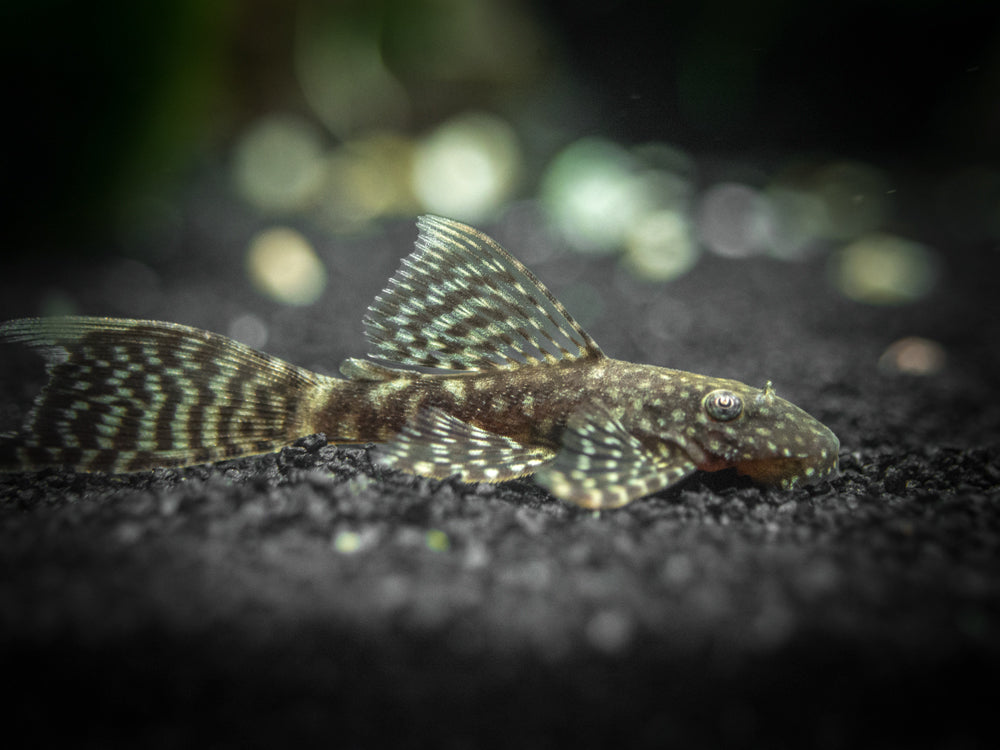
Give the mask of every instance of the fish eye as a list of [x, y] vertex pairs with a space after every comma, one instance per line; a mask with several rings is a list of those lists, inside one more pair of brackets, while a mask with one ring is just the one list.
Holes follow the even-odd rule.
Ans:
[[722, 422], [732, 421], [740, 416], [743, 410], [743, 403], [739, 396], [731, 391], [723, 389], [719, 389], [708, 393], [703, 400], [703, 406], [705, 410], [712, 419]]

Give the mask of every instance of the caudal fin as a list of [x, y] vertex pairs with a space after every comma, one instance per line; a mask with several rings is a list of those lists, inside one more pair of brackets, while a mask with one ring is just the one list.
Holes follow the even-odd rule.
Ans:
[[8, 470], [63, 467], [78, 471], [128, 472], [159, 467], [190, 465], [273, 451], [312, 431], [299, 420], [300, 407], [326, 377], [297, 367], [222, 336], [191, 327], [164, 322], [90, 317], [18, 319], [0, 324], [0, 342], [22, 342], [40, 351], [46, 359], [48, 378], [19, 434], [0, 439], [0, 468]]

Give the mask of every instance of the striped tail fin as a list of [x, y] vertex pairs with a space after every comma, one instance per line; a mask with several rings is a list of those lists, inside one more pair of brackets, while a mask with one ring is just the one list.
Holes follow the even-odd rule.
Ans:
[[11, 470], [62, 467], [78, 471], [128, 472], [160, 467], [190, 465], [274, 451], [313, 431], [299, 417], [311, 396], [333, 379], [297, 367], [222, 336], [183, 325], [152, 321], [86, 317], [18, 319], [0, 324], [0, 343], [21, 342], [38, 350], [45, 356], [48, 381], [37, 397], [19, 435], [0, 437], [0, 469]]

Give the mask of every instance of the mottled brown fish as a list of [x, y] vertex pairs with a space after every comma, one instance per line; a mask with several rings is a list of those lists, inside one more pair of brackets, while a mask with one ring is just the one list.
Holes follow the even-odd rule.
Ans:
[[554, 495], [587, 508], [614, 508], [670, 485], [698, 470], [713, 471], [731, 467], [764, 484], [785, 487], [820, 480], [837, 470], [839, 442], [831, 431], [799, 408], [776, 396], [769, 383], [762, 391], [735, 381], [608, 358], [537, 278], [489, 237], [458, 222], [431, 216], [420, 218], [417, 246], [366, 313], [364, 326], [374, 361], [347, 359], [340, 368], [345, 380], [308, 371], [216, 334], [172, 323], [91, 317], [23, 319], [0, 324], [0, 341], [27, 343], [46, 355], [48, 379], [20, 433], [0, 440], [0, 464], [9, 471], [61, 467], [77, 471], [125, 472], [204, 463], [274, 451], [306, 435], [323, 432], [334, 443], [383, 443], [379, 456], [385, 465], [428, 477], [494, 482], [531, 475]]

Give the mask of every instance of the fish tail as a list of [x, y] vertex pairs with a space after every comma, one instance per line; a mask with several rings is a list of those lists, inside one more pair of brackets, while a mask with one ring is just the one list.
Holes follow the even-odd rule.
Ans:
[[29, 412], [20, 433], [0, 437], [0, 470], [19, 470], [61, 467], [77, 471], [130, 472], [159, 467], [191, 465], [274, 451], [314, 431], [303, 405], [328, 395], [342, 381], [305, 370], [220, 335], [182, 325], [151, 321], [87, 317], [17, 319], [0, 325], [0, 342], [20, 342], [36, 349], [45, 357], [48, 379]]

